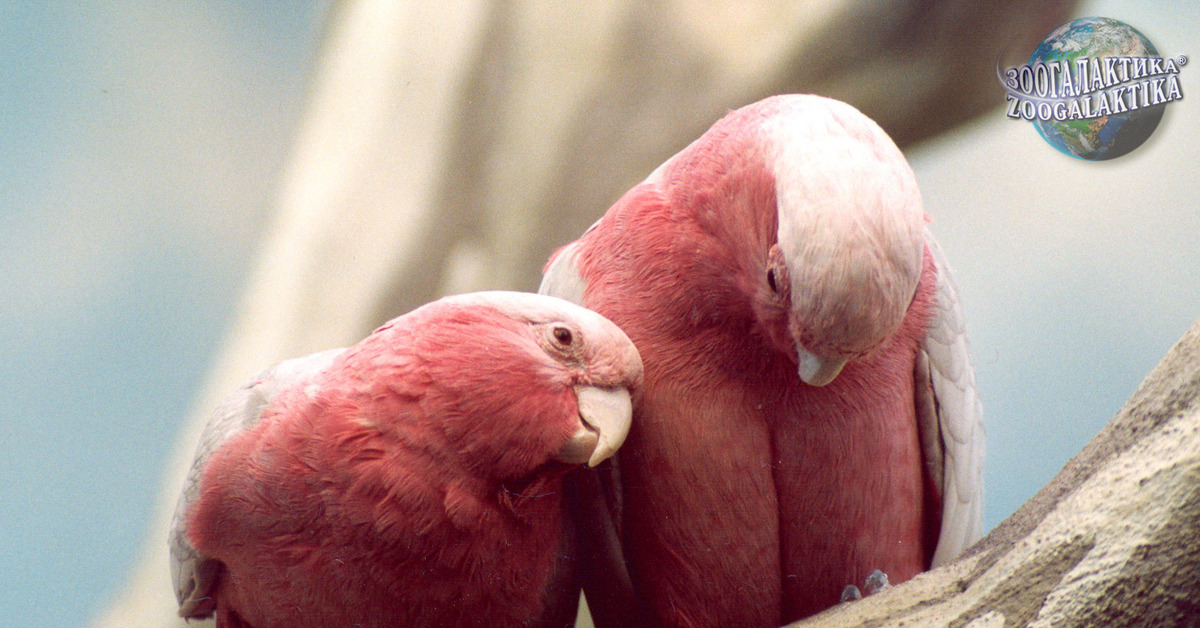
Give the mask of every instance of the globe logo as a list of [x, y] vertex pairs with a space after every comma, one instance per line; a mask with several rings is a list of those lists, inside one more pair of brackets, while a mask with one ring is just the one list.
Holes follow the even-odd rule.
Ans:
[[1055, 29], [1030, 56], [1028, 65], [1006, 70], [1000, 78], [1007, 92], [1008, 118], [1030, 120], [1045, 141], [1064, 154], [1084, 160], [1107, 160], [1127, 154], [1144, 143], [1159, 125], [1167, 103], [1182, 99], [1182, 92], [1178, 81], [1179, 68], [1187, 63], [1184, 56], [1162, 58], [1151, 42], [1132, 26], [1111, 18], [1092, 17], [1075, 20]]

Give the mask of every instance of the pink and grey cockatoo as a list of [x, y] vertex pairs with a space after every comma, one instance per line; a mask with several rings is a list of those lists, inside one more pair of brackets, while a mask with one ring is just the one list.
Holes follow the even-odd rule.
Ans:
[[[609, 471], [591, 479], [606, 500], [589, 522], [602, 546], [590, 564], [616, 572], [627, 566], [634, 598], [655, 626], [771, 626], [804, 617], [838, 602], [845, 584], [860, 583], [877, 568], [897, 583], [956, 556], [981, 535], [983, 429], [959, 300], [946, 263], [928, 230], [914, 175], [898, 148], [875, 123], [847, 104], [811, 95], [775, 96], [732, 112], [626, 194], [578, 240], [557, 251], [548, 264], [540, 291], [573, 300], [610, 318], [632, 338], [645, 364], [645, 381], [628, 440]], [[591, 607], [606, 618], [615, 615], [603, 607], [623, 592], [585, 586]]]
[[205, 617], [215, 613], [218, 626], [468, 626], [563, 625], [573, 622], [579, 597], [571, 559], [572, 530], [561, 488], [566, 473], [582, 464], [596, 465], [621, 446], [629, 427], [632, 394], [640, 386], [642, 367], [636, 348], [621, 330], [598, 314], [554, 297], [506, 292], [485, 292], [444, 298], [391, 321], [355, 346], [282, 362], [230, 397], [208, 424], [178, 506], [171, 536], [172, 573], [182, 617]]

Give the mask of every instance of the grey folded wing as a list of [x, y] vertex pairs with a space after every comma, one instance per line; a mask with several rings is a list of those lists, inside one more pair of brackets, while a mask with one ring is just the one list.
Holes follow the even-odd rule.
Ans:
[[982, 536], [983, 520], [983, 495], [984, 427], [974, 371], [970, 359], [963, 312], [957, 289], [945, 258], [931, 234], [926, 230], [926, 243], [937, 265], [936, 303], [933, 310], [927, 337], [919, 353], [915, 377], [918, 394], [917, 413], [927, 470], [942, 499], [942, 513], [940, 533], [931, 564], [937, 566], [951, 561]]
[[211, 613], [215, 604], [210, 593], [218, 573], [218, 564], [200, 554], [187, 538], [187, 514], [199, 496], [201, 479], [209, 458], [228, 440], [259, 423], [266, 407], [279, 391], [314, 380], [317, 374], [325, 370], [344, 349], [334, 349], [284, 361], [260, 373], [255, 379], [226, 398], [213, 413], [203, 431], [176, 507], [169, 535], [170, 562], [172, 581], [180, 608], [179, 615], [187, 617], [204, 617]]

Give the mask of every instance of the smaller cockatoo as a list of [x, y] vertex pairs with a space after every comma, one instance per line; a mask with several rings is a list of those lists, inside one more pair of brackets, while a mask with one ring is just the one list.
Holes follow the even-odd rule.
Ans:
[[595, 465], [615, 453], [630, 426], [632, 396], [641, 384], [642, 368], [636, 348], [619, 328], [598, 314], [556, 298], [510, 292], [484, 292], [444, 298], [393, 320], [356, 345], [279, 363], [229, 398], [208, 423], [179, 501], [170, 538], [172, 576], [183, 618], [216, 616], [218, 626], [290, 627], [560, 625], [574, 618], [579, 592], [573, 573], [571, 523], [562, 489], [564, 475], [581, 465]]

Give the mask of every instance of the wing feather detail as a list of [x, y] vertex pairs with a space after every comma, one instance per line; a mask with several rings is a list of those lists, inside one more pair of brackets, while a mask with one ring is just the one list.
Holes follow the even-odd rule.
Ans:
[[937, 566], [951, 561], [982, 536], [983, 520], [983, 483], [982, 470], [985, 452], [985, 434], [974, 370], [971, 364], [964, 317], [958, 291], [946, 260], [932, 235], [926, 228], [925, 239], [937, 267], [936, 301], [927, 336], [918, 357], [916, 380], [918, 395], [925, 394], [926, 398], [918, 401], [918, 420], [927, 462], [933, 467], [929, 473], [941, 492], [943, 510], [939, 539], [931, 565]]
[[200, 554], [187, 538], [187, 514], [200, 495], [200, 483], [209, 458], [228, 440], [258, 424], [267, 406], [280, 391], [313, 380], [317, 374], [327, 369], [345, 349], [333, 349], [303, 357], [284, 361], [260, 373], [254, 380], [227, 397], [214, 411], [203, 431], [176, 507], [169, 536], [170, 562], [173, 584], [180, 607], [179, 614], [185, 617], [204, 617], [211, 613], [216, 604], [209, 594], [219, 572], [218, 565]]

